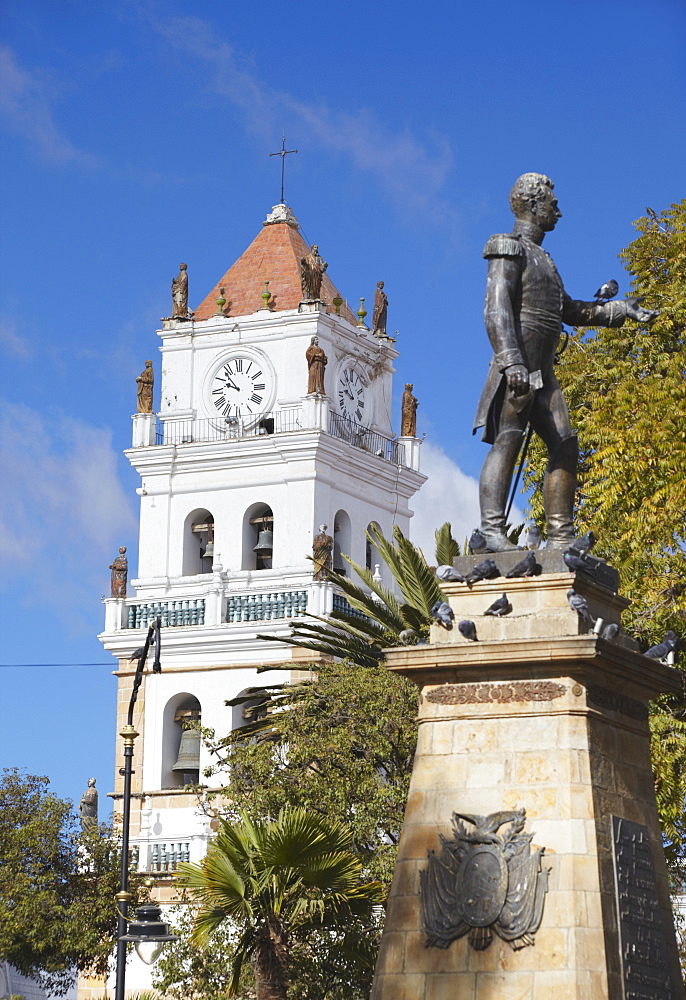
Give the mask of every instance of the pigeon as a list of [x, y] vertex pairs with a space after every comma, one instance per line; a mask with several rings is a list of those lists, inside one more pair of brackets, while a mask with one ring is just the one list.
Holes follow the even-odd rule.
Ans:
[[541, 531], [535, 523], [529, 530], [526, 539], [526, 546], [530, 551], [534, 551], [540, 547], [542, 540]]
[[601, 633], [601, 638], [609, 641], [614, 640], [617, 636], [619, 632], [619, 625], [616, 623], [608, 623], [603, 629]]
[[506, 593], [503, 593], [502, 597], [495, 601], [483, 614], [486, 616], [502, 617], [512, 612], [513, 608], [507, 597]]
[[572, 547], [564, 552], [563, 557], [565, 563], [570, 572], [582, 571], [590, 573], [591, 569], [588, 563], [585, 559], [583, 555], [576, 554]]
[[656, 659], [664, 659], [671, 653], [676, 651], [678, 640], [676, 633], [669, 629], [665, 634], [661, 643], [651, 647], [643, 655]]
[[597, 303], [610, 300], [616, 296], [619, 289], [618, 283], [613, 278], [603, 284], [596, 292], [594, 297], [595, 297]]
[[486, 579], [494, 579], [501, 575], [493, 559], [487, 558], [475, 566], [467, 575], [464, 579], [467, 584], [471, 586], [474, 583]]
[[464, 582], [464, 577], [451, 566], [444, 564], [437, 566], [435, 573], [436, 577], [441, 580], [447, 582]]
[[574, 539], [573, 543], [570, 545], [569, 549], [577, 555], [584, 555], [589, 553], [596, 543], [596, 537], [591, 529], [587, 533]]
[[506, 574], [506, 578], [511, 578], [529, 577], [540, 574], [541, 566], [537, 563], [535, 553], [531, 551], [521, 560]]
[[432, 619], [445, 628], [449, 630], [453, 627], [454, 614], [449, 604], [444, 601], [436, 601], [431, 610], [431, 615]]
[[405, 645], [411, 644], [412, 640], [417, 634], [412, 628], [408, 628], [403, 630], [399, 634], [399, 638], [401, 643]]
[[468, 548], [472, 554], [477, 554], [485, 551], [487, 547], [487, 541], [484, 535], [478, 529], [474, 529], [468, 543]]
[[458, 627], [461, 634], [469, 641], [478, 641], [476, 627], [473, 621], [469, 620], [464, 620], [459, 623]]
[[591, 621], [591, 616], [586, 598], [579, 594], [572, 588], [570, 588], [567, 593], [568, 604], [572, 610], [578, 613], [582, 620], [586, 622]]

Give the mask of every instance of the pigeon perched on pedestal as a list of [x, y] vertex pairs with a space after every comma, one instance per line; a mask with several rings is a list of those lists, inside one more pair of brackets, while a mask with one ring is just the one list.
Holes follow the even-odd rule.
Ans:
[[535, 553], [531, 551], [521, 560], [506, 574], [506, 578], [520, 578], [531, 577], [540, 573], [541, 569], [540, 565], [537, 563]]
[[535, 524], [530, 527], [526, 537], [526, 546], [530, 551], [534, 551], [540, 547], [542, 540], [541, 532], [537, 525]]
[[674, 631], [670, 630], [665, 633], [661, 643], [651, 647], [647, 650], [644, 655], [653, 658], [661, 660], [666, 658], [669, 654], [676, 651], [678, 643], [678, 637]]
[[464, 582], [465, 578], [456, 570], [453, 567], [446, 564], [443, 564], [436, 567], [435, 574], [437, 578], [445, 582]]
[[610, 280], [601, 285], [594, 295], [597, 303], [610, 300], [616, 296], [619, 289], [618, 282], [611, 278]]
[[499, 577], [501, 574], [494, 560], [487, 558], [475, 566], [466, 576], [463, 580], [470, 586], [474, 583], [486, 579], [493, 579]]
[[601, 638], [609, 641], [614, 640], [617, 636], [619, 632], [619, 625], [616, 623], [608, 623], [603, 629], [601, 633]]
[[578, 554], [571, 548], [564, 552], [563, 557], [565, 563], [570, 572], [583, 571], [590, 572], [589, 565], [582, 555]]
[[567, 593], [567, 598], [570, 608], [579, 614], [583, 621], [588, 622], [592, 620], [590, 613], [588, 604], [585, 597], [578, 593], [571, 587]]
[[470, 537], [468, 544], [469, 549], [472, 554], [478, 554], [485, 551], [487, 546], [487, 541], [484, 535], [480, 531], [479, 529], [474, 529]]
[[590, 530], [583, 535], [578, 536], [570, 546], [569, 548], [574, 554], [579, 555], [588, 554], [594, 546], [596, 542], [596, 538], [593, 531]]
[[503, 593], [502, 597], [495, 601], [484, 613], [485, 616], [489, 616], [502, 617], [512, 612], [512, 605], [508, 599], [506, 593]]
[[449, 630], [453, 628], [454, 613], [448, 603], [444, 601], [436, 601], [431, 610], [431, 616], [433, 620], [443, 627]]
[[459, 621], [458, 628], [461, 634], [469, 641], [478, 641], [476, 627], [473, 621], [469, 620]]

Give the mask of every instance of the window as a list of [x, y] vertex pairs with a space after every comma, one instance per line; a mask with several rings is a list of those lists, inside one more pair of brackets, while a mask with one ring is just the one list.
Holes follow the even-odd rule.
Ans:
[[[378, 554], [369, 538], [365, 536], [366, 545], [365, 554], [365, 568], [371, 571], [374, 567], [373, 562], [375, 555], [378, 559]], [[373, 534], [373, 529], [375, 528], [381, 530], [377, 522], [370, 522], [367, 528], [367, 532]]]
[[339, 510], [336, 514], [334, 520], [334, 528], [333, 571], [341, 575], [345, 575], [349, 565], [342, 556], [345, 555], [350, 556], [351, 552], [351, 522], [347, 513], [343, 510]]
[[205, 573], [211, 573], [214, 556], [214, 517], [210, 512], [204, 509], [192, 511], [187, 517], [184, 530], [183, 560], [182, 575], [187, 576]]
[[201, 706], [197, 698], [187, 692], [176, 694], [164, 708], [161, 788], [183, 787], [188, 784], [199, 782], [201, 740], [199, 731], [192, 725], [201, 721]]

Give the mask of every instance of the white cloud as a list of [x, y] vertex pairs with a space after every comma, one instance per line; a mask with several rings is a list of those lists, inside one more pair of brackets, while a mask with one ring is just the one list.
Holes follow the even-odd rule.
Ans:
[[16, 598], [38, 608], [43, 601], [50, 601], [74, 627], [84, 620], [107, 587], [109, 576], [107, 568], [119, 545], [133, 542], [137, 536], [137, 519], [117, 474], [117, 455], [112, 446], [110, 432], [55, 411], [46, 415], [22, 404], [0, 403], [0, 464], [6, 472], [0, 512], [0, 559], [5, 567], [12, 565], [12, 574], [4, 573], [3, 584]]
[[29, 72], [18, 64], [10, 48], [6, 46], [0, 46], [0, 78], [2, 82], [0, 89], [0, 112], [10, 128], [30, 141], [41, 157], [49, 162], [60, 164], [76, 162], [89, 166], [95, 165], [95, 158], [89, 153], [76, 147], [59, 128], [54, 119], [52, 107], [55, 96], [54, 88], [36, 72]]
[[[440, 447], [425, 441], [421, 448], [421, 471], [429, 478], [410, 503], [416, 514], [410, 522], [410, 534], [412, 541], [422, 549], [429, 563], [433, 563], [435, 555], [435, 530], [448, 520], [451, 524], [452, 534], [464, 552], [464, 542], [480, 522], [480, 516], [477, 480], [463, 472], [459, 467]], [[509, 520], [514, 525], [520, 524], [525, 518], [516, 506], [512, 510]]]
[[205, 20], [195, 17], [160, 18], [152, 14], [146, 14], [150, 25], [173, 46], [184, 50], [211, 66], [213, 71], [212, 88], [245, 114], [247, 128], [258, 134], [272, 137], [280, 130], [285, 114], [290, 120], [299, 119], [307, 134], [330, 151], [350, 157], [357, 168], [375, 177], [403, 209], [419, 209], [443, 217], [449, 208], [440, 194], [453, 161], [449, 143], [443, 136], [435, 136], [428, 142], [422, 142], [407, 129], [397, 133], [391, 130], [370, 109], [361, 109], [355, 112], [336, 110], [321, 101], [304, 101], [294, 94], [269, 88], [230, 43], [217, 39], [216, 29]]
[[30, 357], [33, 352], [31, 341], [19, 333], [15, 322], [0, 320], [0, 345], [5, 352], [10, 356], [23, 359]]

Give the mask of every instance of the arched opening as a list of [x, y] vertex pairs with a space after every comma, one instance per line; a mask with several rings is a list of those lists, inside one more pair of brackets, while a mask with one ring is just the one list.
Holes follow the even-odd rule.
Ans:
[[199, 509], [192, 512], [187, 516], [184, 527], [183, 562], [182, 575], [187, 576], [211, 572], [214, 555], [214, 517], [210, 512], [204, 509]]
[[242, 570], [254, 570], [271, 569], [273, 564], [274, 524], [273, 512], [269, 506], [263, 503], [252, 504], [245, 513], [243, 521], [243, 537]]
[[336, 514], [334, 520], [334, 526], [333, 571], [341, 575], [346, 575], [348, 564], [343, 558], [343, 555], [350, 556], [351, 550], [351, 523], [350, 518], [346, 511], [340, 509]]
[[[366, 547], [365, 548], [365, 568], [372, 571], [374, 567], [375, 556], [377, 561], [380, 561], [378, 553], [370, 541], [369, 537], [365, 536]], [[372, 521], [367, 527], [367, 532], [373, 534], [373, 529], [375, 528], [381, 530], [377, 522]]]
[[200, 733], [197, 728], [201, 720], [201, 705], [197, 698], [186, 692], [175, 695], [165, 706], [163, 718], [163, 736], [161, 788], [181, 787], [199, 782], [200, 762]]
[[265, 702], [267, 697], [261, 697], [256, 693], [254, 688], [250, 689], [250, 697], [248, 697], [248, 689], [246, 688], [237, 695], [235, 700], [242, 699], [239, 704], [232, 705], [232, 712], [231, 721], [232, 729], [236, 729], [241, 728], [251, 722], [264, 717], [266, 714]]

